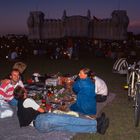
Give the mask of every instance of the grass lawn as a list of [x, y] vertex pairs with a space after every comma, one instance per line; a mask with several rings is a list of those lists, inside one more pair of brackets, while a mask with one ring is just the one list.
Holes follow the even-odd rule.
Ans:
[[[140, 128], [140, 127], [136, 128], [134, 127], [133, 116], [133, 111], [132, 102], [128, 101], [126, 92], [128, 92], [123, 89], [123, 85], [124, 85], [126, 80], [124, 76], [112, 73], [113, 60], [109, 59], [99, 58], [89, 57], [91, 56], [80, 58], [80, 60], [51, 60], [46, 57], [42, 56], [38, 57], [30, 57], [25, 61], [28, 66], [24, 74], [25, 79], [26, 79], [30, 78], [33, 72], [39, 72], [40, 74], [51, 73], [55, 73], [59, 72], [63, 74], [76, 74], [78, 73], [80, 68], [83, 67], [88, 67], [95, 71], [96, 74], [100, 77], [105, 80], [108, 86], [109, 90], [109, 92], [115, 93], [117, 95], [116, 96], [112, 103], [108, 104], [103, 110], [109, 118], [110, 120], [110, 125], [105, 135], [93, 134], [78, 134], [74, 136], [73, 140], [140, 140], [140, 134], [139, 136]], [[7, 75], [10, 71], [14, 62], [4, 61], [0, 60], [0, 79], [1, 79]]]

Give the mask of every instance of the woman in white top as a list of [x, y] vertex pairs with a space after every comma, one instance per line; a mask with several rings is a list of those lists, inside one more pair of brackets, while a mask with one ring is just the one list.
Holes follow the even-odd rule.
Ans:
[[105, 81], [100, 78], [96, 76], [95, 75], [93, 71], [92, 70], [89, 76], [95, 83], [95, 88], [96, 98], [96, 102], [102, 102], [106, 101], [108, 93], [108, 89], [106, 84]]
[[95, 86], [96, 100], [98, 102], [102, 102], [106, 101], [108, 93], [108, 89], [106, 83], [100, 78], [96, 76], [94, 77], [95, 81]]

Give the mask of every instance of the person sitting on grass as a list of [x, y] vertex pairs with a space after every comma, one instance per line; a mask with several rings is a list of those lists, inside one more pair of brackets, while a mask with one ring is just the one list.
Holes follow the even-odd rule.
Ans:
[[106, 117], [104, 113], [102, 113], [100, 117], [96, 119], [92, 119], [75, 117], [70, 115], [64, 114], [60, 114], [48, 113], [43, 110], [33, 99], [27, 97], [27, 93], [25, 91], [22, 87], [19, 86], [15, 88], [14, 93], [15, 98], [18, 100], [18, 107], [17, 114], [20, 126], [21, 127], [29, 126], [32, 123], [35, 128], [40, 132], [44, 132], [57, 131], [64, 131], [82, 133], [95, 133], [97, 132], [104, 135], [109, 125], [109, 119], [107, 118]]
[[13, 106], [16, 106], [17, 105], [17, 101], [14, 97], [13, 92], [15, 88], [19, 85], [19, 86], [24, 87], [23, 83], [20, 79], [20, 73], [18, 69], [12, 69], [11, 73], [10, 74], [9, 79], [5, 79], [4, 81], [1, 81], [0, 88], [0, 95], [3, 99], [4, 100], [9, 104]]
[[91, 118], [96, 118], [96, 97], [95, 88], [95, 84], [89, 77], [89, 75], [91, 71], [89, 68], [84, 68], [80, 69], [79, 73], [79, 77], [74, 83], [72, 87], [73, 90], [77, 97], [76, 102], [70, 106], [70, 110], [77, 112], [80, 112], [78, 113], [88, 116], [86, 117], [93, 119]]
[[97, 76], [95, 74], [92, 70], [89, 75], [89, 76], [93, 81], [95, 84], [95, 88], [96, 98], [96, 102], [103, 102], [107, 100], [108, 92], [108, 88], [104, 80], [103, 80]]
[[[9, 104], [5, 101], [4, 97], [1, 93], [0, 95], [0, 118], [3, 118], [12, 117], [14, 112], [13, 111]], [[9, 83], [9, 79], [3, 79], [5, 80], [0, 80], [0, 85], [4, 83], [7, 84]]]

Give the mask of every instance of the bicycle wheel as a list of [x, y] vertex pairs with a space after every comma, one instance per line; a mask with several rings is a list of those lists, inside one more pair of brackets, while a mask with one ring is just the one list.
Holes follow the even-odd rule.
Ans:
[[137, 83], [136, 86], [136, 90], [135, 99], [134, 112], [134, 119], [135, 127], [138, 127], [139, 125], [140, 109], [140, 83]]

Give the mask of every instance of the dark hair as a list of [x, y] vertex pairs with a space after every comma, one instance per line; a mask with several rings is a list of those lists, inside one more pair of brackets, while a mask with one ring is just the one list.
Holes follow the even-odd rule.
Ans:
[[25, 91], [21, 86], [17, 86], [14, 90], [14, 95], [15, 99], [19, 100], [23, 100], [24, 99], [24, 95]]
[[89, 75], [89, 79], [90, 77], [92, 80], [96, 80], [94, 79], [95, 75], [95, 72], [94, 71], [90, 71]]
[[91, 70], [88, 68], [82, 68], [81, 71], [82, 69], [84, 73], [87, 74], [87, 78], [88, 77], [92, 80], [94, 81], [92, 82], [95, 82], [94, 75], [95, 77], [95, 72]]
[[82, 68], [81, 70], [85, 73], [83, 74], [87, 74], [88, 78], [90, 76], [91, 70], [88, 68]]

